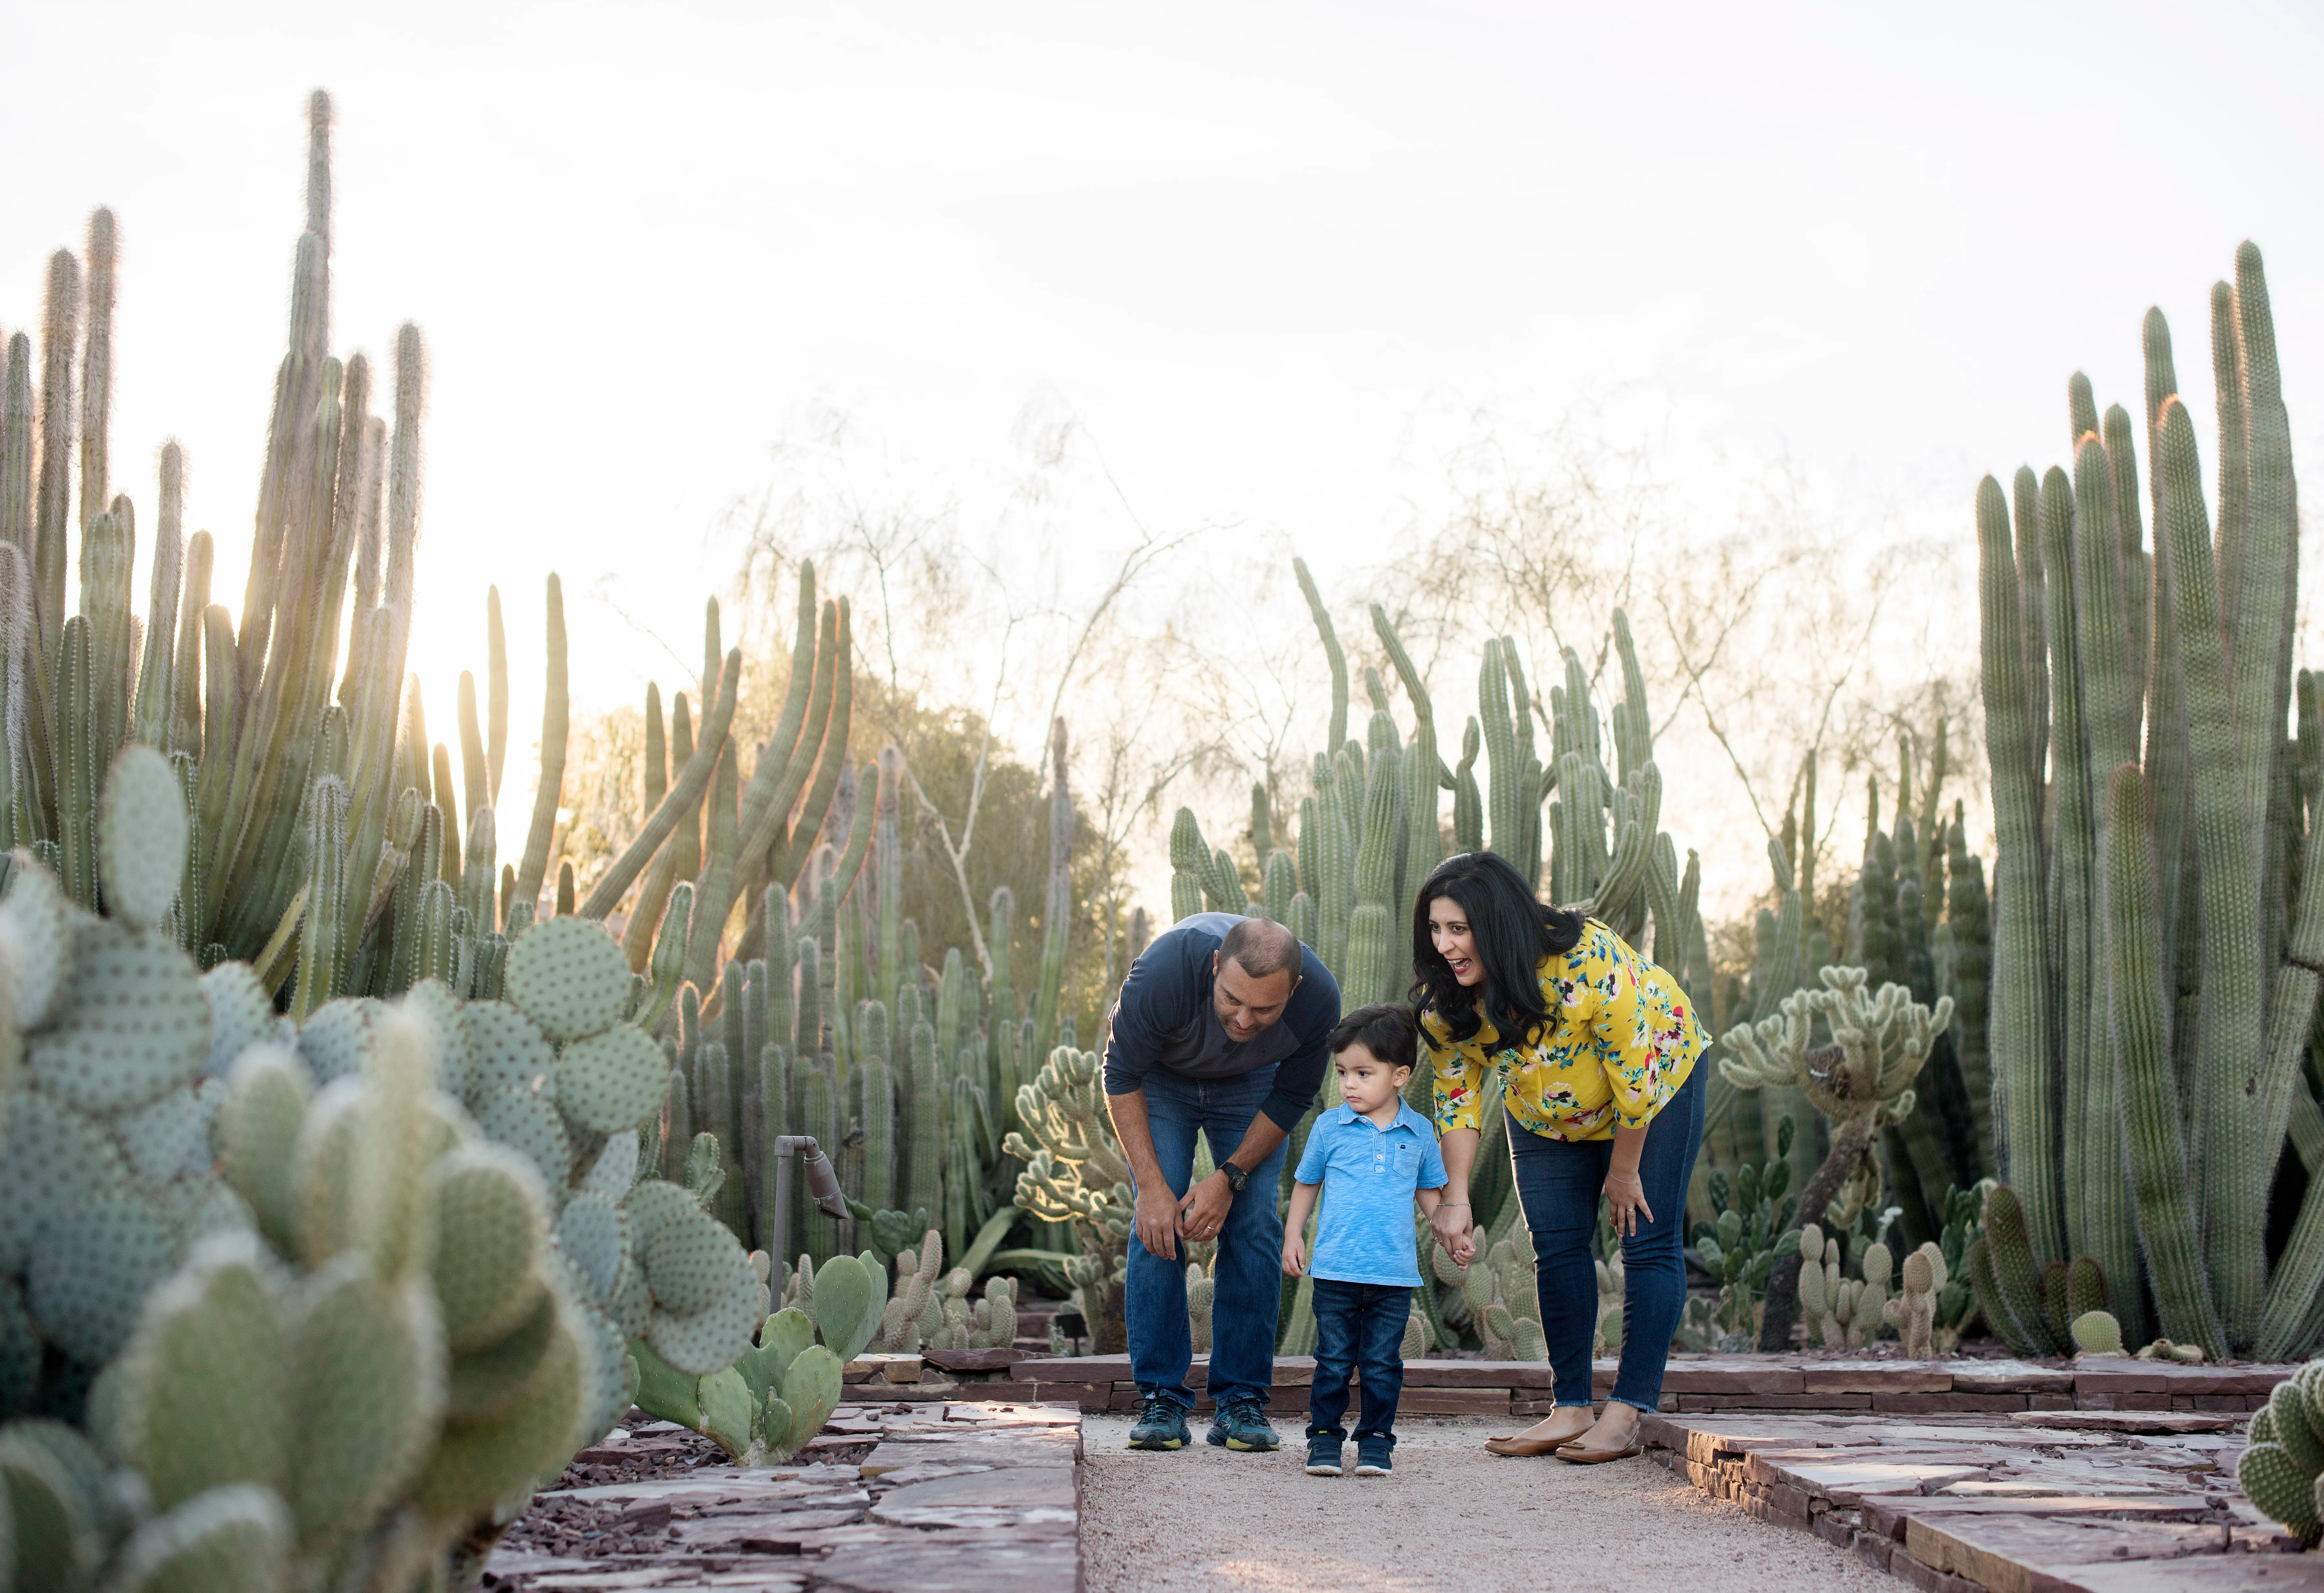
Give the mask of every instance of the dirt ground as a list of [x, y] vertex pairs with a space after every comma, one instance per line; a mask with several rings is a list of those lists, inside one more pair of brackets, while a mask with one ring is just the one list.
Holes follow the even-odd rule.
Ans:
[[1086, 1417], [1083, 1541], [1088, 1593], [1149, 1593], [1155, 1589], [1263, 1589], [1269, 1593], [1578, 1593], [1669, 1588], [1691, 1593], [1758, 1593], [1769, 1588], [1894, 1592], [1896, 1582], [1810, 1534], [1753, 1520], [1733, 1504], [1709, 1499], [1644, 1457], [1587, 1469], [1548, 1459], [1502, 1459], [1483, 1451], [1484, 1438], [1524, 1425], [1480, 1418], [1414, 1418], [1401, 1421], [1393, 1477], [1357, 1478], [1351, 1445], [1341, 1478], [1305, 1476], [1299, 1413], [1275, 1413], [1286, 1447], [1269, 1455], [1234, 1454], [1202, 1442], [1208, 1419], [1194, 1423], [1194, 1444], [1175, 1454], [1126, 1450], [1130, 1416]]

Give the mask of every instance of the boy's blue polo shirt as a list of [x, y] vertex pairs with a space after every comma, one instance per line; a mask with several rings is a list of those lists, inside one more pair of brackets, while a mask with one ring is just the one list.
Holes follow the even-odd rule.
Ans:
[[1416, 1189], [1443, 1187], [1449, 1182], [1432, 1124], [1409, 1106], [1400, 1104], [1397, 1119], [1384, 1130], [1343, 1102], [1316, 1118], [1295, 1175], [1297, 1183], [1323, 1185], [1310, 1275], [1317, 1278], [1377, 1285], [1417, 1286], [1423, 1282], [1417, 1266], [1413, 1204]]

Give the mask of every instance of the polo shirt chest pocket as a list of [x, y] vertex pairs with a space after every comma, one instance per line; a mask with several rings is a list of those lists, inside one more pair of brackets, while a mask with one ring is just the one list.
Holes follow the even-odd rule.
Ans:
[[1384, 1148], [1384, 1154], [1376, 1160], [1375, 1170], [1388, 1174], [1397, 1180], [1408, 1183], [1417, 1173], [1421, 1149], [1406, 1137], [1399, 1135], [1391, 1138]]

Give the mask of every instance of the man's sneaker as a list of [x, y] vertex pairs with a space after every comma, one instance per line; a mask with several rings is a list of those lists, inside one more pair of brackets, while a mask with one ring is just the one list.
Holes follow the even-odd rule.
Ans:
[[1271, 1451], [1279, 1448], [1280, 1437], [1268, 1422], [1262, 1404], [1256, 1398], [1246, 1397], [1231, 1401], [1220, 1407], [1206, 1440], [1210, 1444], [1240, 1451]]
[[1360, 1478], [1392, 1475], [1392, 1438], [1388, 1434], [1370, 1433], [1360, 1435], [1357, 1440], [1358, 1461], [1354, 1473]]
[[1184, 1407], [1166, 1395], [1156, 1394], [1146, 1396], [1139, 1417], [1130, 1432], [1128, 1448], [1165, 1451], [1180, 1450], [1191, 1441]]
[[1305, 1470], [1308, 1475], [1336, 1478], [1342, 1475], [1342, 1438], [1331, 1433], [1310, 1434]]

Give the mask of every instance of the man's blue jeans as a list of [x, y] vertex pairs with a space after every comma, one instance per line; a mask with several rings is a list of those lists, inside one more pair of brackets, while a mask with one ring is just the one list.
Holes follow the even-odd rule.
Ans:
[[[1251, 1171], [1245, 1191], [1234, 1199], [1218, 1238], [1208, 1391], [1220, 1404], [1239, 1397], [1268, 1398], [1279, 1307], [1282, 1225], [1275, 1201], [1287, 1140]], [[1191, 1179], [1197, 1131], [1206, 1137], [1213, 1162], [1222, 1162], [1237, 1148], [1272, 1087], [1276, 1069], [1270, 1066], [1231, 1079], [1194, 1080], [1157, 1070], [1148, 1073], [1142, 1085], [1155, 1153], [1173, 1194], [1184, 1197]], [[1196, 1401], [1185, 1384], [1193, 1352], [1186, 1302], [1185, 1239], [1175, 1260], [1153, 1257], [1133, 1233], [1129, 1242], [1125, 1311], [1132, 1376], [1143, 1395], [1161, 1394], [1190, 1410]]]
[[[1613, 1146], [1609, 1140], [1563, 1141], [1532, 1134], [1510, 1117], [1508, 1126], [1517, 1189], [1537, 1258], [1537, 1293], [1559, 1405], [1591, 1404], [1591, 1355], [1598, 1304], [1592, 1243]], [[1682, 1250], [1687, 1190], [1703, 1134], [1707, 1062], [1699, 1059], [1686, 1082], [1649, 1123], [1639, 1169], [1645, 1199], [1655, 1216], [1622, 1241], [1626, 1275], [1622, 1342], [1613, 1398], [1648, 1412], [1657, 1409], [1668, 1349], [1684, 1309], [1686, 1277]]]
[[1403, 1380], [1402, 1341], [1410, 1313], [1413, 1290], [1407, 1286], [1372, 1285], [1319, 1278], [1312, 1283], [1312, 1303], [1317, 1331], [1307, 1435], [1347, 1438], [1342, 1421], [1349, 1401], [1351, 1370], [1360, 1374], [1363, 1412], [1355, 1436], [1386, 1435], [1393, 1444], [1393, 1426]]

